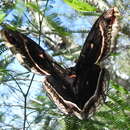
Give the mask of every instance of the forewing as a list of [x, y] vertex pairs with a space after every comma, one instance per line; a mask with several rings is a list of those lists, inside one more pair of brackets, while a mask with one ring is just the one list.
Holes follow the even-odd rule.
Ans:
[[66, 70], [64, 69], [49, 56], [38, 44], [23, 34], [19, 33], [21, 32], [10, 30], [12, 29], [4, 29], [3, 31], [2, 29], [2, 34], [3, 34], [7, 42], [7, 44], [6, 44], [10, 49], [16, 56], [16, 57], [22, 65], [23, 65], [28, 69], [34, 72], [47, 75], [58, 73], [66, 73]]
[[119, 20], [118, 22], [119, 13], [118, 9], [115, 7], [113, 8], [112, 8], [103, 13], [97, 20], [93, 26], [91, 30], [88, 35], [83, 47], [78, 61], [76, 65], [76, 68], [77, 72], [78, 72], [86, 67], [93, 65], [91, 64], [96, 64], [103, 60], [104, 59], [108, 56], [110, 55], [110, 54], [113, 50], [115, 46], [115, 42], [114, 41], [115, 37], [117, 34], [119, 27]]

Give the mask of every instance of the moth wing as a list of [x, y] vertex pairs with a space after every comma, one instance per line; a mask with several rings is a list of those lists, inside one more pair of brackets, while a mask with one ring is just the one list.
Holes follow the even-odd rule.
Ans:
[[67, 71], [61, 67], [57, 62], [53, 60], [53, 58], [48, 55], [38, 44], [23, 34], [19, 33], [21, 32], [10, 30], [12, 29], [4, 29], [2, 32], [5, 38], [8, 43], [6, 44], [10, 49], [16, 56], [16, 57], [22, 65], [23, 65], [28, 69], [36, 73], [38, 73], [48, 75], [56, 73], [55, 71], [59, 71], [61, 73]]
[[[44, 88], [46, 91], [51, 100], [52, 100], [59, 109], [62, 112], [67, 115], [74, 115], [78, 117], [80, 119], [82, 119], [81, 115], [81, 111], [82, 111], [76, 104], [76, 100], [74, 95], [73, 94], [70, 89], [67, 89], [62, 80], [60, 77], [48, 76], [47, 77], [44, 82]], [[72, 87], [71, 85], [68, 87]]]
[[81, 73], [80, 72], [81, 69], [84, 69], [85, 66], [91, 66], [92, 64], [96, 64], [103, 60], [107, 57], [108, 57], [115, 47], [115, 43], [114, 40], [116, 36], [119, 29], [119, 19], [120, 14], [117, 8], [115, 7], [113, 8], [111, 8], [102, 14], [96, 21], [90, 31], [86, 39], [82, 49], [81, 52], [80, 56], [76, 65], [77, 72]]
[[[96, 74], [95, 76], [93, 72], [92, 76], [93, 74], [93, 80], [89, 81], [91, 82], [95, 82], [96, 82], [95, 91], [94, 90], [93, 94], [86, 103], [85, 103], [81, 113], [82, 118], [86, 118], [87, 116], [87, 118], [93, 115], [93, 112], [94, 114], [105, 101], [107, 95], [109, 84], [110, 78], [109, 73], [106, 69], [102, 68], [98, 68], [99, 70], [97, 77]], [[90, 83], [90, 86], [88, 86], [93, 88], [93, 85]]]

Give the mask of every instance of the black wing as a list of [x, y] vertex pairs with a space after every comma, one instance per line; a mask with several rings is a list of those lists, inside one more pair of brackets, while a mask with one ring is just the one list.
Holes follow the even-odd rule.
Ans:
[[26, 67], [28, 69], [33, 71], [34, 72], [47, 75], [53, 75], [58, 74], [62, 75], [63, 73], [67, 73], [67, 70], [66, 70], [60, 66], [57, 62], [53, 60], [53, 58], [48, 55], [38, 44], [23, 34], [19, 33], [21, 32], [10, 30], [12, 29], [6, 29], [2, 30], [2, 33], [6, 39], [8, 43], [6, 44], [10, 49], [16, 56], [20, 63]]
[[93, 65], [91, 64], [96, 64], [98, 63], [110, 54], [113, 50], [115, 46], [114, 39], [117, 34], [118, 28], [119, 28], [118, 21], [119, 12], [117, 8], [115, 7], [113, 8], [112, 8], [103, 13], [97, 20], [93, 26], [87, 37], [86, 41], [85, 42], [82, 50], [78, 61], [76, 65], [76, 69], [77, 73], [80, 73], [80, 70], [83, 69], [88, 68], [86, 67]]
[[[80, 88], [77, 94], [77, 96], [68, 89], [66, 89], [66, 87], [60, 77], [56, 77], [52, 76], [47, 77], [45, 81], [44, 80], [45, 85], [44, 87], [48, 94], [50, 98], [57, 106], [63, 113], [76, 116], [80, 119], [85, 119], [91, 116], [99, 107], [105, 101], [106, 97], [109, 80], [109, 75], [107, 70], [105, 69], [103, 69], [96, 65], [94, 65], [91, 67], [84, 71], [85, 72], [78, 80], [76, 85]], [[72, 90], [74, 86], [69, 86], [72, 87]], [[75, 79], [71, 80], [74, 81]]]

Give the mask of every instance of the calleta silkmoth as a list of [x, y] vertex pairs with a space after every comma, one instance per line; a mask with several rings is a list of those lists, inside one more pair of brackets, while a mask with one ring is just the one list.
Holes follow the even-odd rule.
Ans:
[[50, 98], [64, 114], [68, 115], [73, 115], [81, 119], [85, 119], [91, 116], [99, 107], [105, 100], [107, 92], [109, 80], [109, 74], [106, 69], [99, 66], [99, 63], [109, 56], [113, 49], [115, 45], [114, 43], [114, 39], [117, 34], [118, 30], [118, 21], [119, 13], [118, 9], [115, 7], [110, 9], [105, 12], [97, 19], [89, 33], [81, 51], [79, 58], [75, 66], [70, 68], [64, 68], [57, 63], [53, 58], [47, 54], [43, 48], [42, 48], [36, 43], [28, 37], [21, 33], [17, 31], [5, 28], [2, 33], [8, 43], [7, 45], [10, 49], [16, 56], [19, 61], [23, 65], [28, 69], [35, 73], [39, 73], [46, 76], [46, 80], [43, 80], [44, 88]]

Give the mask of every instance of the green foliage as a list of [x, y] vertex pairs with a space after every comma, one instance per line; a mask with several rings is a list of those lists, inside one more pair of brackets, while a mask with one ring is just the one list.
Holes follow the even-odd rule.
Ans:
[[111, 84], [113, 89], [111, 89], [110, 93], [109, 91], [109, 96], [108, 96], [109, 98], [105, 105], [102, 108], [100, 112], [96, 113], [96, 115], [99, 119], [99, 120], [105, 124], [104, 127], [104, 128], [115, 129], [113, 130], [129, 129], [130, 127], [129, 120], [130, 122], [130, 106], [129, 101], [130, 93], [129, 91], [125, 89], [121, 86], [112, 81]]
[[36, 2], [29, 2], [26, 4], [26, 8], [27, 7], [30, 9], [36, 11], [34, 12], [38, 12], [38, 13], [43, 15], [42, 10], [41, 12], [40, 8]]
[[23, 14], [26, 9], [24, 2], [20, 0], [16, 0], [15, 7], [14, 9], [17, 11], [19, 17], [23, 16]]
[[[6, 69], [7, 67], [11, 62], [12, 61], [14, 61], [12, 60], [14, 59], [9, 56], [4, 56], [4, 58], [1, 58], [0, 61], [0, 83], [5, 82], [7, 78], [9, 75], [8, 74], [8, 70]], [[7, 46], [6, 48], [4, 44], [1, 44], [0, 47], [0, 55], [1, 55], [6, 52], [7, 48]], [[3, 41], [2, 39], [1, 41]]]
[[3, 10], [1, 11], [6, 12], [10, 10], [10, 9], [14, 9], [15, 3], [14, 5], [13, 1], [9, 0], [2, 0], [0, 1], [1, 5], [0, 10]]
[[[62, 26], [59, 26], [61, 23], [60, 23], [61, 22], [55, 19], [57, 17], [57, 14], [54, 14], [55, 13], [51, 14], [52, 15], [46, 16], [46, 18], [49, 24], [51, 25], [56, 33], [58, 33], [60, 36], [67, 36], [67, 35], [70, 35], [70, 33], [69, 32], [66, 32], [66, 29], [63, 27]], [[55, 19], [55, 20], [54, 19]]]
[[78, 59], [81, 48], [81, 46], [79, 46], [74, 48], [67, 50], [69, 49], [62, 49], [56, 52], [54, 52], [53, 56], [61, 56], [62, 55], [63, 56], [68, 60], [74, 61]]
[[3, 24], [2, 27], [4, 29], [10, 29], [14, 31], [18, 30], [17, 29], [16, 25], [14, 26], [7, 24]]
[[0, 122], [3, 122], [4, 120], [4, 113], [0, 112]]
[[84, 2], [80, 0], [64, 0], [65, 2], [73, 8], [77, 10], [78, 11], [96, 11], [96, 8], [95, 7], [91, 5], [86, 2]]
[[7, 58], [0, 60], [0, 83], [4, 83], [9, 81], [8, 80], [10, 77], [9, 70], [7, 68], [8, 65], [12, 62], [14, 58], [9, 57], [5, 57]]
[[0, 25], [2, 23], [6, 15], [3, 11], [0, 11]]

